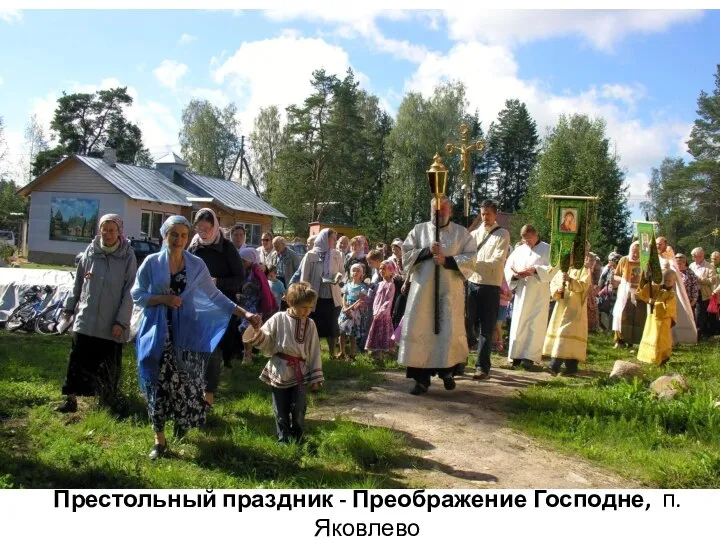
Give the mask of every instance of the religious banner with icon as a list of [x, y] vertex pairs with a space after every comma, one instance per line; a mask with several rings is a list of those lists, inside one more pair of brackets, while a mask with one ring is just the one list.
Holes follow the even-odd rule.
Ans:
[[654, 223], [646, 221], [635, 221], [640, 251], [640, 268], [643, 275], [646, 276], [646, 281], [650, 281], [657, 284], [662, 283], [662, 272], [655, 240]]
[[586, 241], [587, 237], [587, 220], [588, 214], [587, 210], [588, 198], [578, 198], [570, 196], [551, 195], [546, 197], [552, 199], [551, 212], [552, 218], [551, 241], [551, 263], [554, 267], [558, 267], [563, 272], [568, 272], [570, 268], [582, 269], [584, 262]]

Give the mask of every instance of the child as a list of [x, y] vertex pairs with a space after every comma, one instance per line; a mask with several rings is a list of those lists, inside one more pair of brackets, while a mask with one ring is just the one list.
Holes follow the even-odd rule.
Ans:
[[278, 306], [281, 306], [283, 297], [286, 291], [285, 285], [277, 277], [277, 268], [271, 265], [266, 269], [266, 274], [270, 288], [277, 302]]
[[586, 361], [588, 328], [587, 323], [587, 307], [586, 300], [591, 284], [591, 276], [588, 264], [595, 261], [587, 255], [582, 269], [571, 268], [568, 273], [558, 272], [551, 282], [550, 287], [552, 298], [555, 302], [543, 346], [542, 354], [552, 359], [547, 369], [553, 375], [558, 375], [564, 361], [565, 365], [564, 375], [571, 376], [577, 374], [579, 362]]
[[357, 236], [350, 239], [350, 253], [346, 256], [344, 261], [345, 279], [345, 283], [349, 283], [353, 280], [350, 272], [353, 265], [359, 263], [362, 267], [364, 276], [369, 276], [369, 269], [363, 247], [364, 245], [362, 238]]
[[375, 359], [378, 360], [382, 358], [382, 352], [390, 350], [392, 345], [391, 338], [393, 333], [392, 318], [392, 311], [391, 311], [394, 292], [393, 276], [396, 271], [395, 265], [391, 260], [386, 260], [381, 263], [379, 268], [380, 274], [382, 280], [379, 284], [373, 302], [373, 314], [372, 321], [366, 344], [366, 349], [372, 351]]
[[383, 259], [382, 254], [377, 250], [371, 250], [367, 255], [366, 259], [369, 269], [369, 273], [365, 275], [365, 282], [368, 287], [368, 294], [364, 297], [365, 301], [364, 307], [366, 308], [362, 313], [361, 319], [360, 323], [361, 327], [358, 339], [358, 347], [361, 351], [365, 352], [365, 346], [369, 330], [372, 320], [372, 311], [371, 307], [380, 279], [378, 271]]
[[637, 293], [636, 298], [654, 307], [652, 313], [648, 312], [637, 357], [641, 362], [652, 363], [662, 366], [667, 362], [672, 353], [672, 337], [671, 330], [677, 317], [676, 298], [674, 291], [675, 281], [675, 272], [667, 267], [663, 272], [663, 285], [652, 285], [652, 299], [650, 295], [650, 284], [644, 284]]
[[[241, 307], [249, 311], [267, 316], [276, 311], [278, 307], [269, 285], [267, 278], [258, 263], [259, 257], [256, 249], [247, 247], [238, 250], [246, 272], [246, 277], [239, 303]], [[244, 349], [242, 365], [252, 365], [252, 347], [245, 346]], [[238, 327], [239, 333], [243, 333], [249, 325], [248, 319], [243, 319]]]
[[502, 327], [508, 317], [508, 308], [510, 301], [512, 298], [512, 292], [507, 284], [506, 280], [503, 277], [501, 285], [499, 307], [498, 315], [493, 337], [494, 347], [497, 352], [502, 352], [504, 348], [503, 333]]
[[271, 357], [265, 366], [259, 378], [271, 387], [273, 408], [275, 412], [277, 438], [280, 444], [300, 442], [303, 436], [306, 407], [306, 385], [310, 386], [310, 391], [317, 391], [324, 379], [321, 361], [319, 339], [314, 321], [309, 318], [317, 298], [317, 294], [308, 283], [302, 281], [290, 286], [285, 297], [289, 307], [287, 311], [275, 313], [261, 328], [259, 323], [253, 324], [243, 333], [243, 341], [248, 349], [255, 347]]
[[342, 310], [338, 320], [340, 332], [340, 351], [335, 359], [340, 359], [346, 356], [346, 341], [349, 336], [350, 348], [349, 360], [355, 360], [356, 341], [361, 331], [360, 323], [362, 312], [364, 308], [364, 297], [367, 293], [367, 287], [363, 281], [364, 273], [362, 264], [356, 263], [350, 269], [351, 281], [344, 286], [342, 291], [344, 296]]

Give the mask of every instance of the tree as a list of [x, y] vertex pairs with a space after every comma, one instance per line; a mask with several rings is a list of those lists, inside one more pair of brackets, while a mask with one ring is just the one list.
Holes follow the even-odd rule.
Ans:
[[376, 219], [387, 226], [387, 237], [404, 237], [415, 224], [430, 219], [430, 195], [427, 183], [426, 170], [432, 164], [434, 153], [441, 153], [448, 168], [448, 196], [455, 204], [455, 215], [462, 214], [462, 186], [459, 157], [447, 158], [444, 153], [446, 142], [457, 139], [457, 128], [466, 116], [466, 106], [465, 89], [461, 82], [449, 82], [436, 87], [432, 96], [428, 100], [418, 93], [409, 93], [403, 99], [399, 108], [396, 123], [388, 137], [388, 148], [390, 152], [389, 177], [379, 202]]
[[480, 204], [485, 200], [494, 196], [492, 173], [492, 153], [489, 147], [491, 138], [494, 128], [494, 123], [490, 125], [487, 138], [484, 136], [482, 127], [477, 109], [475, 113], [466, 120], [471, 130], [470, 135], [470, 141], [481, 140], [485, 140], [485, 148], [480, 152], [474, 152], [471, 156], [471, 169], [473, 180], [471, 189], [470, 208], [471, 219], [480, 212]]
[[253, 176], [258, 184], [258, 189], [269, 199], [268, 186], [272, 184], [272, 175], [276, 174], [276, 162], [278, 154], [281, 150], [284, 142], [284, 134], [281, 124], [281, 117], [277, 106], [272, 105], [268, 107], [260, 109], [254, 121], [254, 126], [249, 138], [252, 155], [251, 164]]
[[239, 121], [237, 119], [237, 107], [232, 103], [221, 109], [213, 105], [209, 101], [192, 99], [182, 112], [182, 129], [179, 135], [182, 153], [190, 169], [198, 173], [213, 177], [228, 178], [240, 151]]
[[21, 219], [10, 214], [17, 213], [27, 215], [28, 203], [28, 199], [20, 196], [15, 192], [20, 188], [11, 180], [5, 180], [0, 178], [0, 229], [13, 231], [18, 238], [19, 236]]
[[150, 155], [143, 144], [141, 131], [138, 126], [128, 121], [125, 115], [126, 108], [132, 105], [133, 100], [127, 93], [127, 87], [100, 90], [92, 94], [86, 93], [64, 94], [60, 97], [50, 126], [58, 141], [57, 147], [36, 153], [31, 172], [35, 177], [55, 164], [61, 156], [75, 154], [93, 157], [102, 157], [106, 145], [110, 139], [115, 143], [117, 160], [122, 163], [147, 165], [151, 162]]
[[2, 180], [5, 174], [5, 170], [6, 166], [5, 160], [7, 153], [7, 147], [5, 139], [4, 128], [4, 118], [0, 115], [0, 180]]
[[688, 144], [689, 150], [695, 160], [686, 164], [682, 159], [665, 158], [659, 168], [652, 168], [652, 177], [647, 195], [649, 200], [641, 205], [651, 218], [659, 223], [659, 230], [678, 251], [688, 252], [696, 246], [703, 246], [708, 251], [717, 249], [719, 244], [717, 231], [720, 227], [720, 65], [716, 65], [715, 88], [711, 96], [702, 90], [697, 101], [697, 115]]
[[287, 216], [291, 225], [296, 233], [307, 229], [308, 222], [320, 220], [335, 195], [328, 171], [328, 152], [330, 142], [328, 131], [334, 90], [339, 81], [335, 75], [329, 75], [323, 70], [317, 70], [312, 73], [311, 85], [314, 92], [305, 99], [302, 106], [292, 105], [287, 108], [286, 144], [283, 151], [277, 155], [278, 176], [270, 187], [272, 204]]
[[505, 108], [499, 113], [497, 122], [493, 126], [488, 151], [488, 159], [493, 168], [491, 176], [495, 184], [500, 209], [504, 211], [513, 212], [519, 208], [526, 192], [531, 172], [537, 161], [539, 140], [535, 122], [530, 116], [525, 104], [516, 99], [505, 101]]
[[37, 155], [41, 152], [46, 152], [49, 147], [49, 143], [45, 135], [44, 129], [38, 120], [37, 115], [33, 114], [26, 125], [24, 135], [24, 155], [19, 164], [22, 176], [22, 181], [26, 183], [31, 181], [33, 177], [33, 165]]
[[708, 95], [705, 91], [701, 91], [697, 101], [697, 113], [699, 117], [695, 119], [690, 138], [687, 142], [690, 154], [698, 160], [707, 160], [720, 161], [720, 64], [716, 65], [715, 86], [712, 95]]
[[695, 213], [697, 209], [697, 199], [702, 185], [693, 175], [692, 168], [687, 165], [682, 158], [665, 158], [658, 168], [652, 168], [651, 177], [647, 193], [648, 201], [641, 203], [641, 207], [651, 219], [659, 223], [658, 232], [667, 238], [669, 244], [673, 246], [678, 252], [684, 252], [695, 247], [697, 224]]
[[601, 119], [591, 119], [585, 115], [574, 114], [570, 116], [562, 115], [558, 122], [545, 139], [544, 149], [532, 174], [520, 213], [522, 218], [534, 224], [543, 238], [550, 239], [550, 221], [548, 217], [548, 202], [540, 196], [546, 194], [581, 195], [598, 195], [600, 199], [590, 213], [589, 228], [589, 239], [594, 252], [604, 254], [614, 249], [626, 250], [628, 243], [628, 222], [630, 215], [627, 205], [627, 188], [624, 182], [625, 176], [618, 163], [618, 156], [611, 153], [609, 141], [605, 134], [605, 122]]

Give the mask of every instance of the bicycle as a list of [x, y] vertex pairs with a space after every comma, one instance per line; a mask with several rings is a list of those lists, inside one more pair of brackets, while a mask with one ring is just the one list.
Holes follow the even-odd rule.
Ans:
[[55, 289], [49, 285], [42, 287], [35, 285], [23, 294], [23, 300], [20, 304], [11, 314], [6, 323], [6, 327], [9, 332], [15, 332], [21, 329], [28, 332], [32, 332], [36, 329], [34, 322], [38, 314], [44, 311], [42, 307], [44, 302]]
[[42, 335], [59, 334], [64, 334], [72, 325], [71, 323], [74, 316], [73, 314], [65, 323], [60, 324], [63, 313], [63, 309], [65, 300], [71, 292], [67, 291], [64, 295], [54, 302], [45, 307], [42, 311], [35, 316], [35, 332]]

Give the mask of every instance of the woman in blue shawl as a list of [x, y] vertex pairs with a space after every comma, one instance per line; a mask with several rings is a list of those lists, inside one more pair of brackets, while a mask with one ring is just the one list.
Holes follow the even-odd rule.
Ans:
[[170, 216], [162, 226], [160, 231], [164, 239], [164, 249], [147, 257], [139, 269], [131, 292], [134, 303], [143, 309], [136, 340], [140, 385], [147, 399], [149, 415], [155, 434], [155, 444], [150, 454], [151, 460], [166, 455], [168, 445], [164, 434], [165, 424], [168, 419], [174, 420], [174, 433], [176, 438], [182, 438], [189, 429], [203, 424], [205, 420], [206, 404], [204, 397], [204, 367], [211, 354], [222, 338], [232, 315], [251, 319], [258, 317], [234, 304], [215, 285], [203, 260], [185, 251], [191, 228], [190, 224], [183, 216]]

